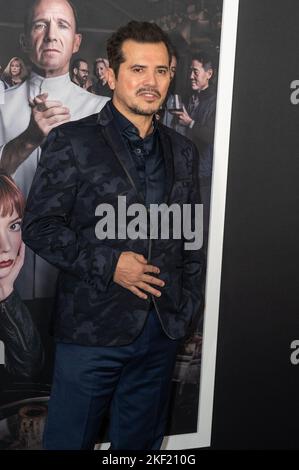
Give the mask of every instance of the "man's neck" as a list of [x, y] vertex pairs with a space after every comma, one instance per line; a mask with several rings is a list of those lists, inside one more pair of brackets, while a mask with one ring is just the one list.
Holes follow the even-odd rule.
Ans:
[[63, 72], [60, 73], [56, 71], [52, 70], [47, 70], [41, 69], [33, 65], [32, 67], [32, 71], [44, 78], [57, 78], [57, 77], [65, 75], [67, 72], [67, 71], [63, 73]]
[[199, 93], [202, 91], [204, 91], [208, 89], [209, 85], [208, 83], [207, 85], [202, 88], [198, 90], [198, 94]]
[[76, 76], [73, 76], [72, 78], [72, 82], [79, 86], [79, 87], [83, 88], [84, 84], [83, 86], [83, 83], [80, 83], [80, 82]]
[[139, 115], [132, 112], [129, 112], [129, 110], [124, 110], [120, 105], [119, 107], [118, 103], [113, 100], [112, 99], [114, 107], [123, 115], [138, 129], [140, 137], [143, 139], [149, 135], [153, 132], [153, 115], [146, 116], [142, 115]]

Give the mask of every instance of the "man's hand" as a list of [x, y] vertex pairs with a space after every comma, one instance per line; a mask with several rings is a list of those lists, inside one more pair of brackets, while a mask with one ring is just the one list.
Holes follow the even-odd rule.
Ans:
[[30, 155], [37, 147], [39, 147], [52, 129], [70, 120], [70, 114], [69, 109], [63, 106], [61, 102], [57, 101], [47, 101], [48, 94], [44, 93], [28, 101], [32, 109], [31, 116], [28, 128], [24, 132], [14, 139], [7, 143], [4, 147], [1, 160], [1, 167], [10, 175], [14, 174], [17, 169]]
[[32, 110], [30, 122], [26, 132], [29, 141], [39, 146], [52, 129], [70, 120], [70, 113], [68, 108], [63, 106], [60, 101], [47, 101], [48, 93], [44, 93], [37, 96], [33, 99], [28, 100]]
[[7, 277], [0, 279], [0, 301], [1, 301], [7, 298], [11, 293], [13, 291], [14, 283], [22, 267], [24, 262], [25, 250], [25, 246], [23, 242], [22, 242], [20, 247], [19, 252], [16, 258], [13, 266]]
[[166, 284], [161, 280], [154, 276], [150, 275], [146, 273], [152, 273], [159, 274], [160, 272], [159, 268], [149, 264], [147, 264], [147, 260], [141, 255], [131, 252], [123, 252], [120, 256], [116, 267], [113, 279], [116, 283], [129, 290], [137, 296], [143, 299], [147, 299], [147, 295], [142, 290], [159, 297], [161, 296], [161, 292], [150, 285], [162, 287]]
[[188, 126], [191, 124], [192, 120], [192, 119], [189, 115], [184, 105], [183, 107], [183, 111], [173, 111], [172, 113], [177, 116], [179, 120], [179, 124], [186, 126]]

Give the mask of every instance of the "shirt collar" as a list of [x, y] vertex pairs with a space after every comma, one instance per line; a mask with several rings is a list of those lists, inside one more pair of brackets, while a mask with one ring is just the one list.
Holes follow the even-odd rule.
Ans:
[[[114, 117], [117, 121], [120, 130], [122, 134], [126, 135], [128, 137], [132, 135], [133, 135], [139, 139], [141, 139], [137, 127], [122, 114], [120, 113], [111, 101], [111, 109]], [[153, 118], [153, 132], [148, 136], [143, 139], [144, 140], [150, 138], [156, 133], [158, 124], [157, 123], [155, 116]]]
[[58, 90], [63, 90], [65, 86], [71, 83], [71, 79], [70, 78], [69, 73], [56, 77], [50, 78], [46, 78], [41, 76], [34, 72], [31, 72], [30, 79], [30, 85], [34, 87], [38, 87], [40, 89], [40, 93], [46, 92], [49, 93], [54, 92], [52, 93], [57, 93]]
[[194, 93], [194, 97], [195, 96], [201, 99], [204, 98], [209, 97], [212, 93], [213, 95], [213, 86], [211, 85], [209, 85], [206, 89], [202, 90], [198, 90]]

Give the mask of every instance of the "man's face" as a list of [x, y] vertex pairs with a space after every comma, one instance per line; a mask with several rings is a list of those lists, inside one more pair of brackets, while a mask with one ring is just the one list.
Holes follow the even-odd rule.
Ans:
[[75, 68], [74, 71], [80, 84], [82, 85], [86, 83], [88, 78], [89, 72], [88, 64], [85, 62], [81, 61], [79, 67], [80, 68]]
[[198, 91], [206, 89], [209, 85], [209, 81], [212, 75], [212, 69], [205, 70], [202, 63], [196, 60], [193, 60], [191, 66], [191, 76], [190, 74], [191, 84], [192, 90], [197, 91]]
[[113, 101], [119, 111], [126, 115], [133, 114], [148, 116], [152, 115], [158, 111], [167, 93], [170, 81], [169, 62], [169, 58], [166, 46], [162, 43], [139, 43], [132, 40], [128, 40], [123, 43], [122, 50], [125, 61], [120, 64], [117, 80], [111, 68], [110, 72], [109, 82], [110, 88], [114, 90]]
[[43, 70], [46, 76], [59, 76], [67, 73], [69, 69], [69, 63], [73, 53], [77, 52], [80, 46], [81, 40], [81, 35], [76, 33], [75, 20], [72, 8], [66, 0], [40, 0], [34, 7], [32, 12], [31, 23], [29, 26], [25, 49], [29, 54], [30, 59], [39, 69]]
[[171, 80], [173, 79], [176, 73], [177, 64], [177, 60], [175, 56], [172, 56], [170, 66], [170, 76]]

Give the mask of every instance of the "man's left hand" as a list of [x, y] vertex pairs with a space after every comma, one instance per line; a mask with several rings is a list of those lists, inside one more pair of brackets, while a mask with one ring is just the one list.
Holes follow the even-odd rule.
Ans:
[[192, 119], [189, 115], [184, 105], [183, 107], [183, 111], [176, 111], [172, 113], [177, 116], [179, 120], [179, 124], [186, 126], [188, 126], [191, 124], [192, 120]]

